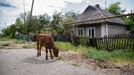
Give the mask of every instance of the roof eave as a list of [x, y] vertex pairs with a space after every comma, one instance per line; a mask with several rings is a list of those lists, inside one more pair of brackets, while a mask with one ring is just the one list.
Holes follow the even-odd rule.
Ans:
[[84, 26], [97, 24], [101, 24], [105, 23], [111, 25], [112, 25], [125, 26], [127, 27], [127, 25], [119, 23], [116, 23], [105, 21], [101, 22], [90, 22], [80, 23], [76, 23], [75, 26]]

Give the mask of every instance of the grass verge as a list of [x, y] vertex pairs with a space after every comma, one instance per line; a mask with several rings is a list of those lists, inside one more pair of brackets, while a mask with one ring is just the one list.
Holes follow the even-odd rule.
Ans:
[[75, 46], [72, 44], [68, 42], [56, 42], [56, 44], [58, 47], [59, 48], [65, 51], [72, 51], [80, 53], [89, 58], [90, 58], [100, 61], [106, 60], [109, 61], [116, 63], [125, 64], [133, 64], [134, 62], [134, 51], [132, 50], [128, 51], [130, 50], [126, 51], [122, 50], [114, 50], [113, 52], [109, 52], [105, 50], [96, 50], [96, 48], [89, 47], [79, 46]]

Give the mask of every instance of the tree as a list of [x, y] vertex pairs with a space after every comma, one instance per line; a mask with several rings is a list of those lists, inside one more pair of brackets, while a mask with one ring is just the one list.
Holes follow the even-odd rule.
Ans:
[[17, 18], [15, 23], [16, 27], [17, 28], [18, 28], [20, 33], [25, 33], [25, 29], [24, 24], [21, 19], [22, 18]]
[[43, 28], [47, 27], [50, 21], [50, 16], [46, 15], [48, 14], [42, 14], [44, 15], [39, 15], [38, 22], [39, 20], [38, 30], [39, 34], [40, 32]]
[[13, 24], [2, 30], [3, 36], [5, 37], [14, 38], [15, 36], [15, 30], [18, 29], [20, 33], [24, 33], [24, 25], [20, 18], [17, 18], [15, 24]]
[[129, 30], [133, 32], [134, 34], [134, 15], [132, 15], [125, 18], [125, 22], [128, 26], [129, 24]]
[[26, 12], [21, 14], [20, 15], [22, 19], [23, 19], [24, 23], [25, 34], [27, 34], [27, 40], [29, 40], [30, 27], [31, 28], [33, 27], [31, 26], [32, 24], [30, 20], [30, 12]]
[[12, 32], [10, 29], [9, 25], [7, 28], [2, 29], [2, 35], [3, 37], [7, 37], [11, 38], [12, 34], [11, 32]]
[[30, 14], [30, 12], [25, 12], [27, 13], [23, 13], [22, 12], [21, 17], [24, 21], [25, 23], [25, 28], [27, 31], [25, 32], [30, 33], [40, 33], [41, 30], [49, 24], [50, 20], [50, 16], [46, 14], [41, 15], [37, 16], [32, 16], [30, 21], [30, 18], [29, 20]]
[[78, 16], [78, 13], [76, 13], [73, 11], [69, 11], [65, 13], [63, 20], [63, 25], [66, 32], [68, 32], [72, 31], [73, 27], [73, 24], [68, 24], [68, 23], [74, 22], [74, 18], [77, 14]]
[[53, 30], [57, 32], [59, 34], [63, 33], [64, 29], [63, 28], [62, 20], [63, 22], [62, 17], [62, 13], [60, 12], [55, 12], [52, 17], [53, 19], [51, 22], [51, 26]]
[[36, 34], [38, 30], [39, 23], [38, 16], [32, 16], [31, 19], [29, 26], [29, 33], [33, 33]]
[[124, 13], [125, 11], [125, 9], [122, 9], [120, 6], [121, 3], [119, 2], [117, 2], [112, 4], [105, 10], [107, 10], [111, 13], [116, 15], [120, 15]]

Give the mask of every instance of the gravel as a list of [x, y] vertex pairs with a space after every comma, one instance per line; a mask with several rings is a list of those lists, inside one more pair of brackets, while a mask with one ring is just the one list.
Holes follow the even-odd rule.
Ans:
[[49, 60], [46, 60], [45, 57], [45, 52], [42, 52], [42, 56], [40, 57], [36, 57], [36, 49], [0, 49], [0, 75], [106, 75], [106, 74], [96, 71], [90, 68], [86, 68], [86, 66], [82, 65], [77, 66], [77, 64], [76, 62], [74, 66], [72, 63], [69, 62], [73, 62], [71, 60], [67, 61], [66, 59], [62, 60], [57, 60], [56, 58], [52, 60], [49, 57]]

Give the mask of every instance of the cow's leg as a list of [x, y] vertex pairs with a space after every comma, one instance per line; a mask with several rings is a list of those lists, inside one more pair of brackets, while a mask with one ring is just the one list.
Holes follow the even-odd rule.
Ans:
[[41, 48], [37, 49], [37, 57], [41, 56], [40, 55], [40, 49]]
[[48, 49], [46, 47], [46, 60], [48, 60]]
[[37, 39], [37, 58], [39, 55], [39, 44]]
[[42, 46], [40, 44], [39, 55], [40, 56], [41, 56], [41, 52]]
[[49, 50], [51, 59], [53, 59], [52, 52], [50, 48]]
[[41, 56], [41, 46], [39, 45], [37, 53], [37, 57]]

